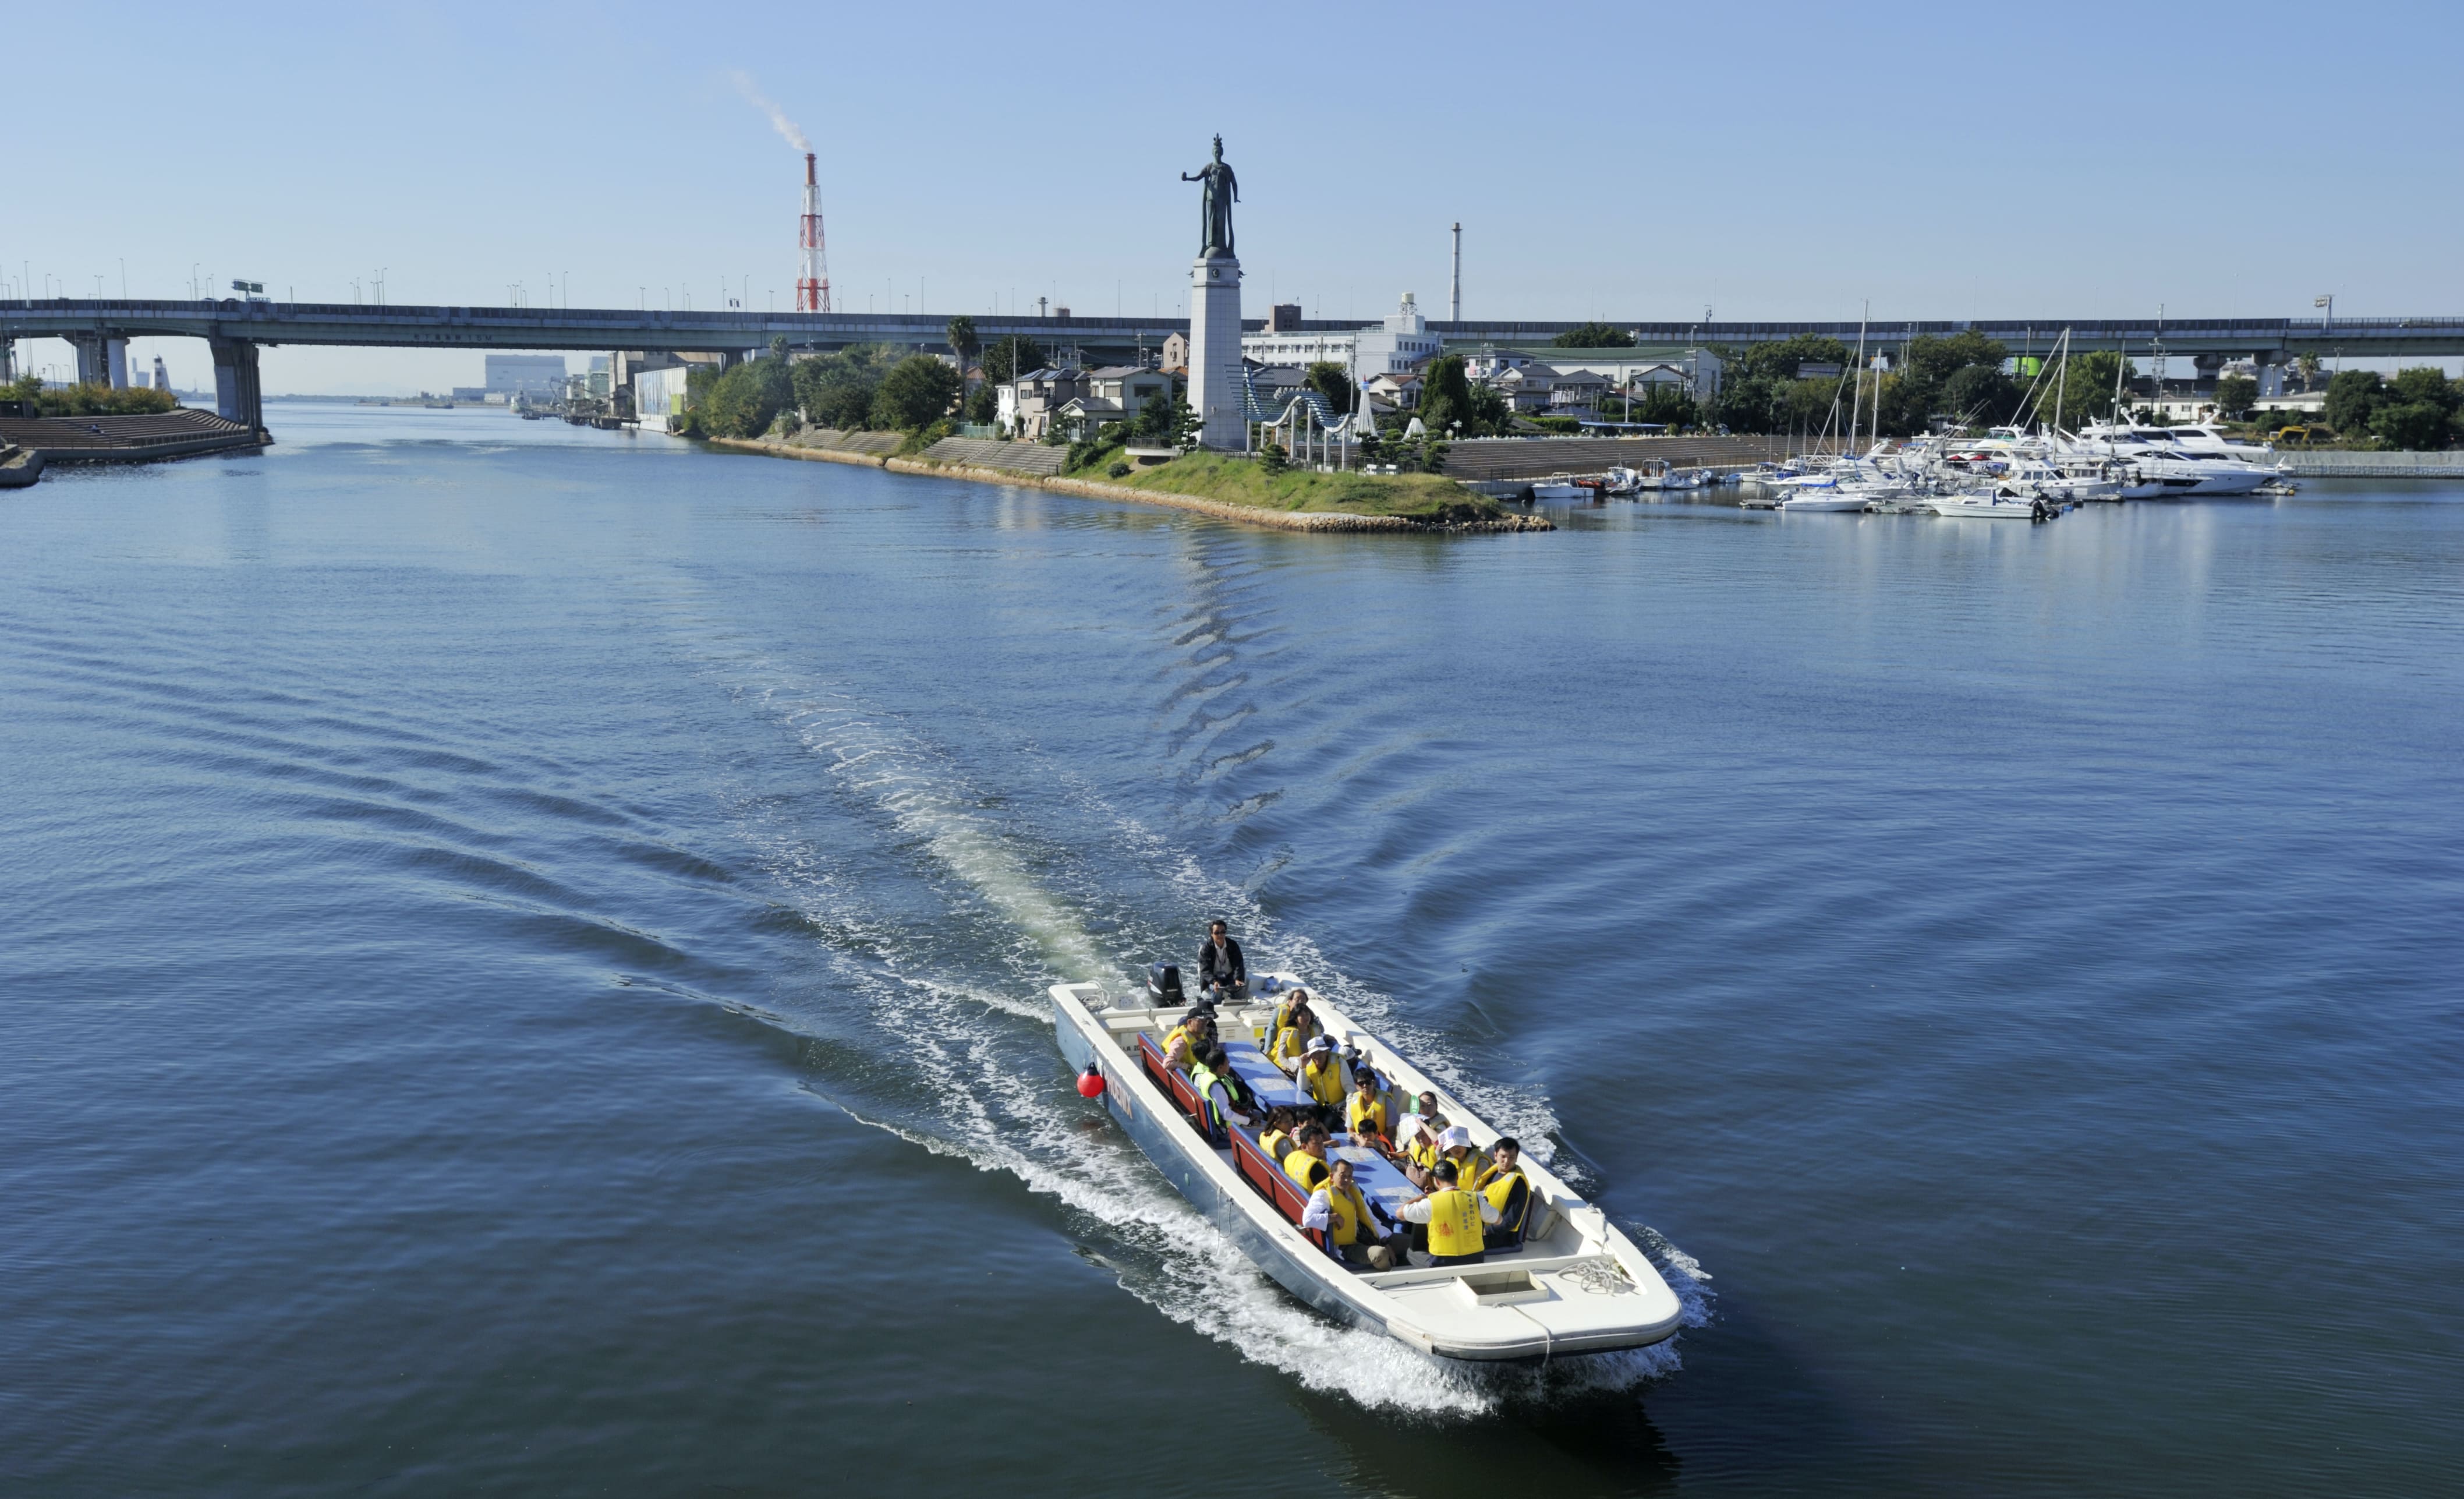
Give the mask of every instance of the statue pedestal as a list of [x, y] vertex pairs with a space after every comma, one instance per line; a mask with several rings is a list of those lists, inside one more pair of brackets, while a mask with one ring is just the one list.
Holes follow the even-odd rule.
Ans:
[[1241, 271], [1238, 259], [1226, 254], [1201, 257], [1194, 263], [1190, 307], [1189, 403], [1199, 423], [1198, 437], [1201, 447], [1236, 452], [1245, 447], [1242, 372]]

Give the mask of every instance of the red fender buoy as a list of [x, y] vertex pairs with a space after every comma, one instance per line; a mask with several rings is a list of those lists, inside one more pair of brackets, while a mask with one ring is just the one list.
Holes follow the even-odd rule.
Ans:
[[1077, 1089], [1082, 1097], [1092, 1099], [1102, 1096], [1106, 1089], [1104, 1077], [1097, 1067], [1090, 1065], [1077, 1079]]

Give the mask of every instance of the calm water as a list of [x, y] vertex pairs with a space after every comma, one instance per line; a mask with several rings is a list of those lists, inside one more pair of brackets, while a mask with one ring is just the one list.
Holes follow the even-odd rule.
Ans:
[[[259, 458], [61, 475], [0, 503], [0, 1488], [39, 1494], [802, 1493], [845, 1487], [1019, 1492], [2419, 1493], [2452, 1486], [2464, 1460], [2464, 493], [2320, 485], [2292, 502], [2096, 508], [2047, 527], [1625, 505], [1550, 536], [1439, 541], [1269, 535], [1065, 497], [721, 454], [482, 414], [276, 408], [282, 446]], [[1040, 1001], [1045, 983], [1182, 954], [1211, 915], [1405, 1039], [1657, 1245], [1697, 1322], [1659, 1356], [1486, 1376], [1446, 1369], [1302, 1313], [1205, 1230], [1069, 1085]]]

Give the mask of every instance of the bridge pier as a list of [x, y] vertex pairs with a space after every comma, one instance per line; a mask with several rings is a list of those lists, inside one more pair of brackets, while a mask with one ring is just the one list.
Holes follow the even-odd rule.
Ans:
[[76, 354], [77, 383], [104, 385], [117, 389], [127, 386], [126, 338], [100, 334], [72, 335], [68, 339]]
[[209, 341], [214, 366], [217, 414], [255, 430], [264, 428], [257, 342], [248, 340], [212, 338]]

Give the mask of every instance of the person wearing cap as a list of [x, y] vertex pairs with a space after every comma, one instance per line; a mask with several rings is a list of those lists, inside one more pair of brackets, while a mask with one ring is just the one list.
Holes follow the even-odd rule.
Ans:
[[[1339, 1159], [1330, 1166], [1327, 1181], [1311, 1196], [1304, 1210], [1300, 1226], [1325, 1231], [1329, 1247], [1345, 1262], [1377, 1271], [1399, 1266], [1407, 1249], [1409, 1237], [1384, 1209], [1361, 1192], [1355, 1183], [1353, 1162]], [[1371, 1228], [1372, 1215], [1388, 1231], [1381, 1235]]]
[[1245, 996], [1247, 984], [1244, 957], [1239, 944], [1229, 937], [1227, 924], [1221, 918], [1210, 923], [1207, 940], [1201, 946], [1197, 966], [1201, 994], [1225, 1001]]
[[1331, 1038], [1319, 1034], [1309, 1042], [1295, 1078], [1303, 1094], [1320, 1108], [1332, 1112], [1341, 1110], [1347, 1090], [1344, 1065]]
[[1440, 1157], [1455, 1164], [1459, 1183], [1467, 1191], [1479, 1191], [1492, 1168], [1492, 1162], [1475, 1147], [1468, 1130], [1461, 1125], [1444, 1129], [1438, 1140]]
[[1166, 1064], [1186, 1072], [1190, 1069], [1195, 1053], [1216, 1041], [1214, 1014], [1209, 1010], [1194, 1009], [1166, 1035], [1161, 1048]]
[[1434, 1168], [1431, 1189], [1402, 1204], [1398, 1215], [1405, 1222], [1425, 1226], [1427, 1249], [1435, 1266], [1481, 1264], [1485, 1254], [1485, 1226], [1499, 1223], [1499, 1209], [1480, 1194], [1460, 1187], [1454, 1161], [1441, 1159]]

